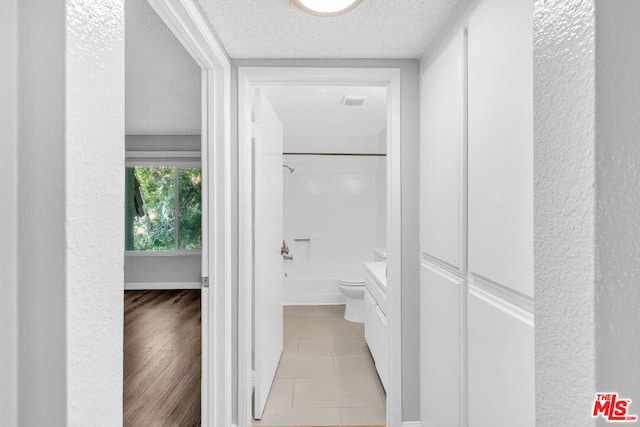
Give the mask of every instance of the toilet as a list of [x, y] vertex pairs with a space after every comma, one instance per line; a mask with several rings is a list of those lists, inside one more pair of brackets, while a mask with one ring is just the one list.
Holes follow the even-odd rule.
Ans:
[[[366, 286], [364, 279], [364, 271], [360, 268], [353, 270], [345, 271], [340, 277], [337, 282], [340, 290], [345, 296], [347, 301], [344, 316], [345, 320], [353, 322], [364, 322], [364, 291]], [[374, 248], [374, 260], [379, 261], [386, 261], [387, 256], [387, 252], [386, 248]]]
[[357, 273], [353, 272], [354, 273], [347, 274], [338, 279], [338, 286], [340, 290], [345, 296], [347, 301], [344, 316], [345, 320], [352, 322], [364, 322], [364, 295], [365, 283], [362, 273], [358, 275]]

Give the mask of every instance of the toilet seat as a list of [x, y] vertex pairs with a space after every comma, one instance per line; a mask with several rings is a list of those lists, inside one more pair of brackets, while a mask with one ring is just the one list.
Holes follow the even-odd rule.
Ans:
[[363, 279], [357, 278], [341, 278], [337, 280], [340, 285], [351, 286], [355, 286], [353, 287], [360, 286], [364, 286], [365, 284]]

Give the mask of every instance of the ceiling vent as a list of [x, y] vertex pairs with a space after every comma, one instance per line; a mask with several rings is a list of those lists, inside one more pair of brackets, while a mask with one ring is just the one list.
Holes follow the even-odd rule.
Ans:
[[347, 95], [342, 98], [341, 104], [345, 106], [362, 106], [367, 98], [367, 96], [359, 96]]

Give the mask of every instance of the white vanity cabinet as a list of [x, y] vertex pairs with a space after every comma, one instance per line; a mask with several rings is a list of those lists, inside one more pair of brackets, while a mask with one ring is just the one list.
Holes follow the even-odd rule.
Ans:
[[365, 339], [373, 356], [376, 351], [375, 346], [375, 337], [374, 328], [375, 324], [374, 320], [377, 315], [376, 310], [377, 304], [369, 289], [365, 289], [364, 294], [364, 317]]
[[386, 390], [387, 387], [387, 381], [389, 369], [389, 356], [387, 317], [381, 310], [379, 304], [376, 307], [376, 315], [374, 318], [374, 326], [376, 345], [376, 351], [374, 357], [377, 370], [382, 383]]
[[387, 312], [388, 308], [386, 288], [386, 262], [367, 262], [365, 265], [365, 280], [366, 288], [364, 294], [364, 310], [365, 338], [374, 360], [378, 374], [384, 387], [387, 387], [389, 368], [389, 337], [387, 323]]

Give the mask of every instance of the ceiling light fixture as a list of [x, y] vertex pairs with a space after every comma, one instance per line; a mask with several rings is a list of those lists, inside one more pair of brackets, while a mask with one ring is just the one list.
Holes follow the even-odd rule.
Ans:
[[306, 12], [317, 16], [326, 17], [341, 15], [352, 10], [360, 4], [363, 0], [291, 0], [297, 7]]

